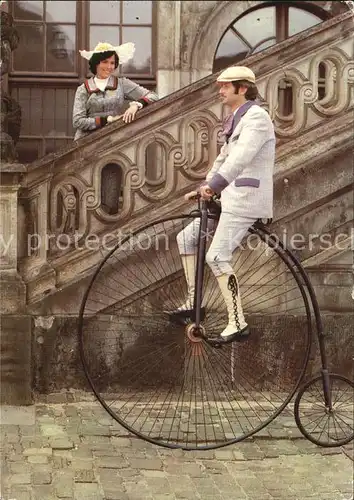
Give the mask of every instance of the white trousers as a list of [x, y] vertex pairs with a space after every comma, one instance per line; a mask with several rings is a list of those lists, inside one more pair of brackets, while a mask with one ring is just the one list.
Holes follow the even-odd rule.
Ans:
[[[248, 217], [239, 217], [232, 213], [222, 212], [218, 222], [208, 218], [208, 227], [205, 235], [200, 235], [208, 240], [212, 238], [212, 242], [206, 255], [206, 260], [212, 271], [215, 276], [220, 276], [223, 274], [235, 274], [232, 265], [232, 255], [234, 251], [240, 244], [245, 235], [247, 234], [248, 230], [257, 219]], [[197, 253], [200, 222], [200, 218], [196, 218], [177, 235], [177, 242], [180, 255], [188, 255]]]

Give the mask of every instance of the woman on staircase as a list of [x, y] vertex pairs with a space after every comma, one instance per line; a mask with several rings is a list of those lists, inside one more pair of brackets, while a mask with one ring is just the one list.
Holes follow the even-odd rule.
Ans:
[[[104, 126], [112, 121], [112, 117], [120, 116], [126, 124], [134, 120], [138, 111], [142, 108], [159, 99], [156, 93], [150, 91], [127, 78], [116, 76], [118, 65], [125, 63], [132, 58], [135, 50], [134, 44], [129, 42], [119, 46], [113, 46], [108, 43], [100, 43], [91, 51], [80, 50], [81, 56], [89, 60], [89, 69], [94, 76], [88, 79], [78, 87], [75, 96], [73, 110], [73, 126], [76, 131], [74, 141]], [[128, 109], [126, 109], [126, 101], [130, 101]]]
[[[255, 75], [248, 67], [234, 66], [223, 71], [217, 79], [220, 88], [219, 93], [223, 104], [230, 106], [232, 112], [224, 129], [226, 140], [219, 154], [199, 190], [202, 199], [207, 200], [216, 194], [221, 196], [221, 214], [216, 229], [212, 227], [208, 228], [208, 236], [213, 233], [213, 239], [206, 256], [206, 260], [216, 278], [228, 311], [228, 324], [218, 337], [207, 341], [218, 345], [242, 339], [249, 335], [249, 330], [243, 314], [238, 281], [231, 264], [233, 251], [237, 248], [253, 223], [260, 218], [273, 218], [273, 173], [275, 158], [275, 136], [273, 124], [267, 112], [255, 102], [258, 92], [255, 83]], [[196, 219], [177, 235], [177, 241], [188, 286], [187, 300], [173, 314], [181, 314], [185, 317], [192, 313], [194, 297], [196, 263], [196, 256], [200, 219]], [[192, 199], [198, 192], [194, 191], [186, 195], [186, 199]]]

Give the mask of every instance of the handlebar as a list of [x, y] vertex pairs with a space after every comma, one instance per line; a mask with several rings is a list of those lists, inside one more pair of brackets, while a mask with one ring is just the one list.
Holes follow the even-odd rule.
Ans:
[[203, 200], [199, 192], [195, 194], [196, 195], [188, 199], [191, 200], [201, 200], [206, 202], [210, 202], [215, 201], [220, 199], [220, 196], [216, 194], [212, 195], [210, 199], [206, 200]]
[[[187, 197], [188, 194], [192, 194], [191, 193], [187, 193], [187, 195], [185, 195], [185, 199], [186, 201], [193, 200], [197, 200], [201, 199], [201, 197], [200, 192], [196, 191], [195, 190], [195, 194], [196, 195]], [[210, 199], [212, 199], [219, 196], [217, 195], [213, 195], [213, 191], [209, 189], [207, 190], [208, 194], [212, 195]], [[207, 201], [206, 199], [205, 201]]]

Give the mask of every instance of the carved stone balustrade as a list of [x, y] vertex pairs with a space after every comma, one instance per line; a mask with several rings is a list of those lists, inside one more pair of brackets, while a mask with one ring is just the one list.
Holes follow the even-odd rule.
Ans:
[[[200, 182], [217, 154], [220, 143], [221, 122], [224, 114], [215, 86], [215, 75], [211, 75], [165, 98], [142, 111], [139, 118], [128, 126], [117, 123], [108, 126], [60, 152], [49, 155], [28, 166], [21, 194], [21, 203], [26, 214], [24, 237], [20, 245], [20, 269], [27, 286], [28, 302], [33, 303], [71, 283], [81, 280], [102, 259], [102, 243], [116, 240], [122, 232], [129, 231], [145, 222], [182, 209], [182, 195]], [[323, 23], [247, 59], [247, 64], [256, 72], [260, 95], [275, 124], [278, 141], [276, 177], [281, 183], [288, 172], [312, 163], [314, 155], [344, 150], [352, 139], [352, 126], [354, 70], [353, 35], [354, 27], [352, 15], [347, 13]], [[102, 200], [102, 171], [108, 166], [122, 182], [122, 191], [117, 210], [107, 211]], [[285, 115], [278, 105], [279, 85], [283, 80], [291, 90], [291, 112]], [[152, 157], [156, 159], [154, 165], [147, 159]]]

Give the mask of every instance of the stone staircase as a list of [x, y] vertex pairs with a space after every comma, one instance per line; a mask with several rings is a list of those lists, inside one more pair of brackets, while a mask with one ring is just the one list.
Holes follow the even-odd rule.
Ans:
[[[70, 289], [78, 299], [84, 289], [86, 281], [102, 258], [102, 241], [113, 243], [116, 235], [133, 230], [148, 221], [184, 210], [183, 194], [198, 184], [215, 157], [220, 143], [221, 121], [224, 111], [218, 100], [215, 84], [216, 75], [211, 75], [163, 99], [141, 113], [140, 118], [128, 126], [116, 123], [83, 139], [69, 148], [47, 156], [29, 165], [23, 178], [20, 202], [24, 238], [19, 241], [20, 256], [19, 269], [27, 289], [27, 305], [33, 313], [55, 303], [61, 294], [70, 295]], [[353, 37], [354, 26], [351, 14], [343, 14], [247, 59], [247, 63], [257, 74], [259, 91], [275, 124], [278, 141], [275, 180], [275, 206], [274, 229], [292, 234], [299, 232], [306, 235], [328, 231], [334, 236], [340, 232], [349, 243], [351, 222], [353, 218], [350, 150], [352, 141], [354, 68]], [[123, 176], [122, 204], [117, 214], [105, 213], [101, 203], [101, 171], [108, 164], [116, 164]], [[284, 80], [292, 87], [293, 101], [291, 114], [283, 116], [278, 106], [278, 86]], [[316, 266], [316, 254], [321, 253], [321, 265], [326, 254], [332, 259], [344, 253], [331, 242], [332, 251], [323, 253], [318, 243], [302, 252], [301, 259], [308, 259], [311, 267]], [[151, 147], [157, 160], [154, 172], [146, 166]], [[324, 81], [319, 81], [319, 63], [326, 67]], [[320, 100], [318, 92], [321, 85], [324, 90]], [[86, 244], [90, 237], [95, 244]], [[28, 233], [38, 235], [31, 238]]]

